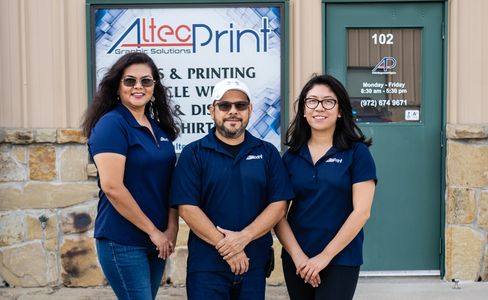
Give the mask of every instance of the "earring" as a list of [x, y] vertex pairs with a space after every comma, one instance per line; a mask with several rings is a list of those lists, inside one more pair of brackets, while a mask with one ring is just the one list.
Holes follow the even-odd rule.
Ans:
[[155, 101], [155, 97], [153, 95], [150, 99], [151, 102], [154, 102]]
[[154, 115], [155, 117], [153, 102], [154, 104], [154, 97], [152, 97], [150, 102], [149, 103], [149, 114], [152, 119], [154, 119]]

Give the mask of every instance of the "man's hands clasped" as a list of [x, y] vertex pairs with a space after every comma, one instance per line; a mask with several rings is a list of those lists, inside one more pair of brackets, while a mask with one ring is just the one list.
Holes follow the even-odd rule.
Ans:
[[217, 243], [215, 247], [219, 253], [223, 258], [229, 265], [232, 272], [236, 275], [241, 275], [248, 271], [250, 262], [249, 259], [244, 251], [244, 249], [250, 241], [249, 237], [244, 233], [242, 231], [238, 232], [224, 229], [219, 227], [216, 228], [223, 234], [224, 234], [224, 238]]

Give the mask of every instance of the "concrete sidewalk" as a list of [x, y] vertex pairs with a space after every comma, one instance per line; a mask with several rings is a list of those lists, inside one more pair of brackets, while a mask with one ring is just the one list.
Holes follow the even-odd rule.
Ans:
[[458, 289], [455, 289], [454, 283], [444, 281], [437, 278], [414, 278], [403, 277], [399, 278], [361, 278], [359, 282], [354, 300], [488, 300], [488, 282], [475, 282], [467, 281], [458, 283]]
[[[459, 282], [460, 289], [454, 289], [454, 283], [449, 283], [436, 278], [362, 278], [361, 277], [354, 300], [471, 300], [484, 300], [488, 299], [488, 282]], [[73, 299], [79, 300], [106, 299], [116, 299], [110, 288], [106, 287], [100, 288], [63, 288], [0, 288], [0, 299], [5, 300], [50, 300]], [[158, 294], [157, 300], [181, 300], [186, 299], [186, 295], [184, 287], [162, 287]], [[282, 286], [267, 286], [266, 299], [273, 300], [283, 300], [288, 299], [286, 287]]]

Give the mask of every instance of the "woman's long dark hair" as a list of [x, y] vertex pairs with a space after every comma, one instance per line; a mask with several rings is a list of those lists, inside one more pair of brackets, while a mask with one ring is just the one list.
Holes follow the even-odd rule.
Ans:
[[166, 132], [173, 141], [179, 135], [179, 129], [176, 122], [179, 118], [170, 106], [170, 98], [168, 90], [161, 82], [161, 78], [158, 69], [152, 59], [145, 53], [134, 52], [126, 54], [118, 59], [105, 75], [100, 83], [96, 94], [91, 105], [90, 105], [85, 113], [82, 124], [82, 128], [85, 136], [89, 137], [91, 131], [102, 116], [113, 109], [119, 103], [117, 92], [125, 69], [134, 64], [144, 64], [150, 67], [155, 83], [153, 95], [155, 99], [152, 103], [152, 112], [150, 112], [149, 103], [145, 108], [145, 114], [156, 121], [160, 128]]
[[304, 86], [298, 98], [295, 102], [296, 108], [296, 114], [286, 133], [286, 140], [285, 145], [289, 146], [291, 152], [297, 152], [303, 145], [307, 143], [311, 136], [311, 128], [304, 116], [305, 108], [305, 99], [309, 91], [316, 85], [326, 85], [334, 92], [337, 97], [341, 118], [336, 119], [336, 127], [333, 136], [334, 147], [341, 149], [350, 149], [354, 142], [362, 142], [369, 146], [372, 142], [371, 139], [366, 139], [359, 127], [355, 124], [352, 113], [352, 109], [349, 96], [342, 83], [335, 78], [329, 75], [314, 75]]

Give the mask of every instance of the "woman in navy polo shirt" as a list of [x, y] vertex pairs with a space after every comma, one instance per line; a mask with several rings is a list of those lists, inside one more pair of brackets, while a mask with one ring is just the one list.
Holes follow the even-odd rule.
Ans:
[[366, 139], [361, 131], [354, 122], [349, 96], [343, 85], [336, 79], [328, 75], [320, 75], [312, 78], [304, 87], [299, 96], [296, 116], [287, 132], [286, 143], [290, 148], [284, 155], [283, 159], [292, 183], [296, 198], [292, 200], [288, 215], [276, 225], [275, 231], [284, 248], [282, 255], [283, 270], [290, 299], [352, 299], [357, 283], [362, 257], [363, 227], [369, 217], [373, 199], [376, 181], [376, 174], [374, 161], [368, 149], [371, 141]]
[[161, 83], [158, 70], [152, 59], [144, 53], [130, 53], [121, 57], [106, 73], [93, 100], [85, 115], [83, 129], [88, 138], [89, 151], [94, 160], [98, 170], [99, 200], [95, 229], [98, 257], [104, 273], [118, 299], [155, 299], [163, 274], [166, 260], [174, 249], [178, 228], [178, 215], [176, 210], [169, 207], [169, 195], [170, 181], [176, 158], [172, 142], [178, 134], [174, 114], [170, 108], [167, 90]]

